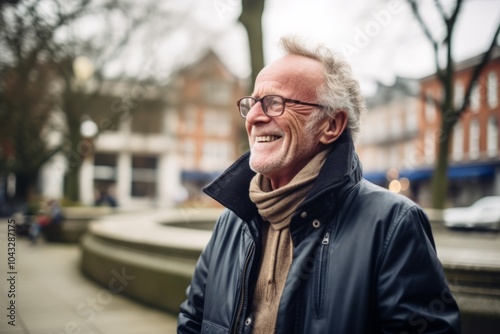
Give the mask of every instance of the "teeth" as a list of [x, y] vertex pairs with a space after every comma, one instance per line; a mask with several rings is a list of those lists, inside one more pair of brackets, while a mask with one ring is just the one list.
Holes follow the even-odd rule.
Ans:
[[271, 142], [276, 140], [280, 138], [277, 136], [273, 136], [273, 135], [271, 136], [260, 136], [256, 137], [257, 142]]

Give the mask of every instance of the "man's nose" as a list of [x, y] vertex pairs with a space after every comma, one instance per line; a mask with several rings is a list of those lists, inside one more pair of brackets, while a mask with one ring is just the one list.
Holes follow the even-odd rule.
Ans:
[[258, 101], [250, 110], [247, 115], [246, 120], [248, 122], [252, 124], [260, 122], [268, 122], [271, 118], [264, 112], [262, 102]]

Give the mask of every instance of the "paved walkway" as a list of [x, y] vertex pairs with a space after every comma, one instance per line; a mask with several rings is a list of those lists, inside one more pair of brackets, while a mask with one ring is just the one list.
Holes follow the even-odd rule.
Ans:
[[[1, 218], [0, 223], [0, 333], [5, 334], [142, 334], [175, 333], [176, 316], [142, 305], [119, 294], [113, 293], [83, 276], [79, 269], [80, 252], [77, 245], [69, 245], [45, 243], [41, 238], [36, 245], [31, 245], [26, 238], [16, 237], [16, 273], [15, 299], [8, 296], [10, 285], [7, 280], [10, 276], [7, 261], [7, 221]], [[11, 301], [16, 301], [15, 327], [8, 324], [8, 306]], [[113, 277], [110, 272], [110, 281]]]

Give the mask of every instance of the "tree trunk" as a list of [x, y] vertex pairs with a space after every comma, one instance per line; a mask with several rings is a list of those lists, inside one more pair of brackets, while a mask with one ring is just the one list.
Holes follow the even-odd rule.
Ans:
[[449, 151], [450, 139], [452, 132], [452, 128], [445, 121], [441, 125], [441, 132], [438, 141], [438, 145], [437, 160], [432, 179], [431, 190], [432, 195], [431, 204], [434, 209], [443, 209], [445, 206], [447, 196], [448, 182], [448, 178], [447, 173], [449, 161]]
[[80, 170], [79, 166], [77, 167], [70, 167], [68, 171], [65, 176], [65, 186], [64, 188], [67, 199], [72, 203], [78, 203], [80, 199], [79, 192], [79, 170]]
[[255, 81], [257, 75], [264, 66], [263, 42], [262, 23], [262, 16], [264, 8], [264, 0], [242, 0], [242, 12], [239, 20], [245, 27], [247, 31], [249, 42], [251, 61], [251, 80], [249, 88], [252, 92]]
[[33, 200], [34, 195], [36, 192], [37, 177], [38, 171], [34, 172], [16, 172], [15, 175], [16, 176], [15, 199], [19, 200], [23, 203], [28, 203]]
[[80, 201], [80, 193], [79, 180], [80, 168], [86, 156], [93, 154], [93, 145], [92, 140], [82, 138], [79, 131], [79, 122], [68, 122], [71, 128], [69, 139], [71, 148], [69, 152], [66, 152], [67, 171], [65, 177], [65, 184], [64, 188], [65, 196], [69, 201], [75, 204]]

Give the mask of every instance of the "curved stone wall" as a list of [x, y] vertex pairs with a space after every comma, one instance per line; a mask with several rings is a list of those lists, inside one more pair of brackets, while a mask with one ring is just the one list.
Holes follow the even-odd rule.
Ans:
[[193, 225], [213, 224], [222, 211], [219, 209], [183, 209], [175, 210], [115, 214], [90, 223], [87, 232], [81, 240], [82, 257], [81, 266], [83, 273], [103, 285], [112, 293], [122, 293], [147, 304], [175, 313], [178, 313], [180, 303], [186, 298], [185, 290], [189, 284], [197, 259], [210, 237], [212, 231], [188, 228]]

